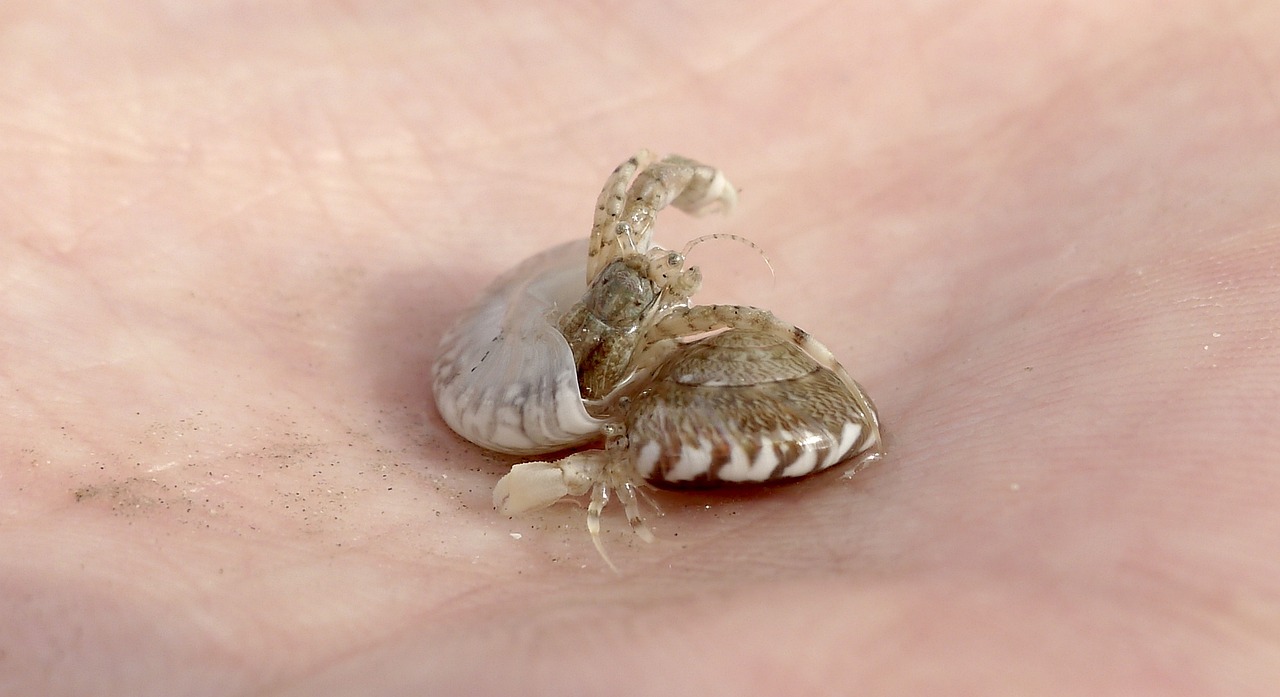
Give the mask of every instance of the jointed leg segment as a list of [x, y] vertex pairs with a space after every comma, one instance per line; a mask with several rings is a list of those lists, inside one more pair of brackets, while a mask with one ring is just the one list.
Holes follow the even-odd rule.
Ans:
[[609, 500], [611, 492], [615, 492], [626, 513], [630, 527], [643, 541], [650, 542], [654, 539], [640, 512], [639, 497], [646, 497], [640, 485], [632, 481], [623, 440], [612, 439], [605, 449], [582, 451], [553, 462], [545, 461], [523, 463], [515, 466], [497, 484], [494, 491], [494, 506], [501, 514], [511, 515], [547, 507], [565, 498], [590, 493], [587, 515], [587, 527], [597, 551], [609, 566], [617, 571], [604, 549], [600, 531], [601, 515]]
[[654, 218], [658, 212], [669, 205], [694, 215], [730, 210], [736, 201], [736, 191], [720, 170], [677, 155], [671, 155], [656, 163], [650, 150], [642, 150], [615, 169], [608, 179], [598, 198], [588, 256], [587, 281], [592, 282], [601, 270], [618, 254], [634, 252], [643, 253], [649, 251]]

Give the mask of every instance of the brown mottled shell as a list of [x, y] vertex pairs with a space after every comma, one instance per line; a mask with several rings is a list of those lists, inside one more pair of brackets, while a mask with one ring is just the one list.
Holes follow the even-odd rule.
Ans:
[[[837, 374], [819, 364], [794, 343], [771, 334], [750, 329], [735, 329], [689, 344], [656, 369], [644, 388], [626, 408], [628, 449], [636, 474], [651, 484], [665, 488], [700, 488], [733, 484], [755, 484], [787, 480], [817, 472], [862, 453], [876, 444], [877, 433], [851, 389]], [[870, 404], [862, 394], [861, 404]]]

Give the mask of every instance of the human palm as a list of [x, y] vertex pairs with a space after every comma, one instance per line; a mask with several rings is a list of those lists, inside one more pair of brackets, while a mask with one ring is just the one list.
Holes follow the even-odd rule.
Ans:
[[[61, 694], [1050, 693], [1263, 691], [1278, 681], [1276, 421], [1280, 379], [1280, 261], [1277, 11], [1248, 2], [1211, 16], [1195, 2], [1120, 11], [1105, 2], [885, 11], [833, 2], [746, 12], [729, 7], [601, 6], [553, 11], [475, 5], [441, 9], [372, 5], [46, 8], [30, 2], [5, 18], [0, 79], [9, 103], [3, 125], [3, 424], [0, 509], [0, 694]], [[721, 243], [698, 247], [708, 300], [763, 305], [822, 339], [876, 399], [888, 438], [888, 457], [848, 480], [833, 472], [790, 486], [737, 495], [664, 495], [651, 546], [631, 537], [614, 510], [604, 540], [621, 573], [610, 573], [591, 546], [580, 509], [567, 505], [511, 520], [491, 510], [491, 486], [513, 461], [469, 446], [446, 429], [429, 402], [429, 369], [441, 331], [488, 280], [527, 255], [587, 232], [598, 185], [614, 163], [644, 145], [717, 164], [741, 188], [739, 209], [726, 220], [694, 221], [664, 212], [658, 235], [674, 244], [700, 232], [736, 232], [768, 252], [774, 278], [749, 249]]]

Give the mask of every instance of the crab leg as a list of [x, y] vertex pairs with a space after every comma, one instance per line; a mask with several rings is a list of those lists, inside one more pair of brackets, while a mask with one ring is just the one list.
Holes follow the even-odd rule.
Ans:
[[[649, 150], [642, 150], [617, 167], [606, 181], [597, 202], [587, 266], [587, 278], [589, 285], [610, 261], [625, 253], [646, 253], [650, 250], [653, 224], [656, 214], [669, 205], [693, 215], [701, 215], [718, 211], [728, 212], [736, 202], [736, 190], [718, 169], [678, 155], [671, 155], [656, 163], [652, 163], [653, 155]], [[627, 183], [638, 169], [640, 173], [628, 188]]]
[[591, 283], [602, 269], [615, 257], [620, 246], [619, 237], [620, 219], [624, 206], [628, 185], [638, 170], [649, 166], [655, 157], [651, 151], [643, 149], [616, 167], [607, 179], [598, 198], [588, 252], [587, 273], [587, 284]]

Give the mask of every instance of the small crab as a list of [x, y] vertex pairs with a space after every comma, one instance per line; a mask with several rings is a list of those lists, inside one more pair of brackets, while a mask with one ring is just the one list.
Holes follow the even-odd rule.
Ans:
[[[516, 464], [495, 486], [494, 506], [510, 515], [545, 507], [565, 497], [590, 494], [586, 525], [599, 553], [611, 567], [600, 537], [600, 516], [611, 494], [620, 498], [632, 530], [646, 541], [653, 539], [638, 506], [647, 486], [676, 489], [771, 483], [795, 479], [856, 458], [859, 465], [878, 455], [882, 447], [877, 412], [867, 395], [819, 341], [763, 309], [731, 305], [691, 306], [690, 299], [702, 284], [698, 267], [684, 267], [685, 256], [652, 243], [655, 214], [669, 204], [695, 214], [732, 207], [737, 194], [719, 170], [676, 155], [655, 162], [645, 150], [615, 168], [601, 193], [585, 256], [586, 278], [571, 279], [574, 265], [539, 255], [505, 277], [446, 336], [434, 372], [437, 403], [448, 424], [465, 437], [486, 447], [530, 454], [603, 440], [603, 445], [557, 459]], [[582, 247], [556, 247], [556, 255]]]

